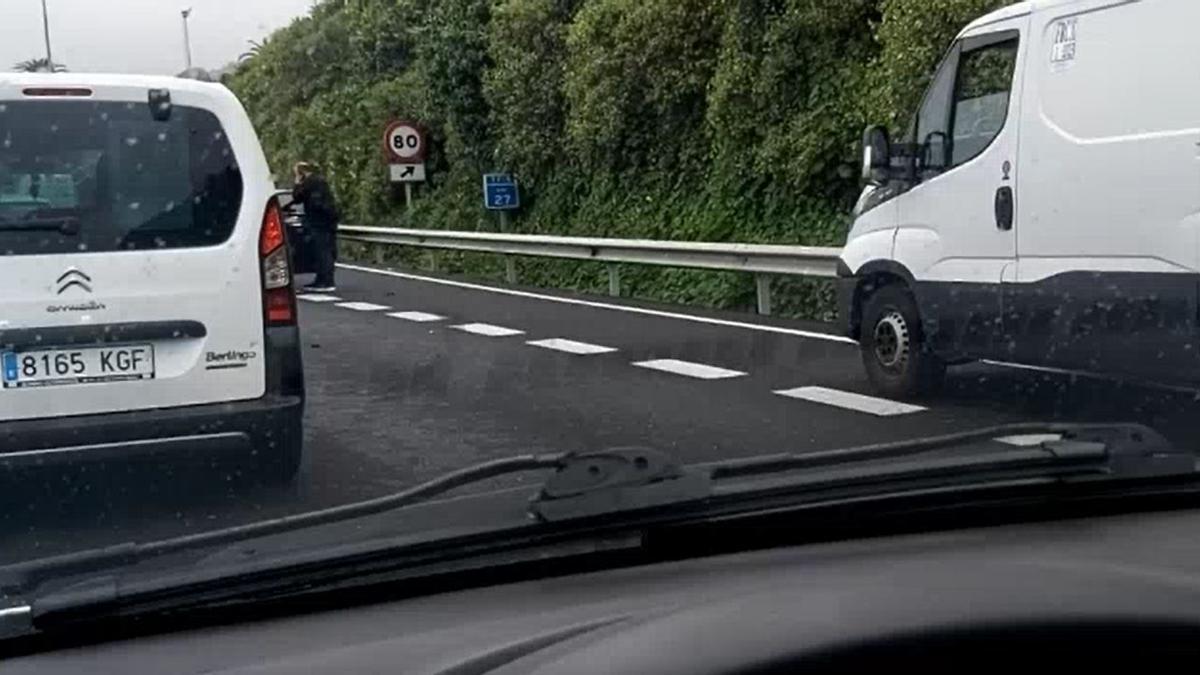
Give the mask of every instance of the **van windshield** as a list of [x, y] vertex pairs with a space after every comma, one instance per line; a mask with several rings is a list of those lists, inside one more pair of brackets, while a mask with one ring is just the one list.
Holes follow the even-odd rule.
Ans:
[[216, 117], [204, 110], [176, 105], [169, 120], [156, 121], [145, 103], [74, 101], [16, 101], [0, 103], [0, 255], [21, 255], [206, 246], [221, 243], [232, 233], [241, 203], [243, 183], [234, 153]]

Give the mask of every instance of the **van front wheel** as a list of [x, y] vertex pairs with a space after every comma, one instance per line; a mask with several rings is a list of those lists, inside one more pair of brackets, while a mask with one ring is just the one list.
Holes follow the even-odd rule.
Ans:
[[863, 362], [869, 379], [876, 390], [883, 395], [895, 398], [906, 398], [924, 395], [937, 390], [944, 380], [945, 363], [928, 350], [924, 340], [916, 304], [911, 294], [901, 286], [888, 286], [879, 290], [867, 299], [864, 309], [860, 345]]

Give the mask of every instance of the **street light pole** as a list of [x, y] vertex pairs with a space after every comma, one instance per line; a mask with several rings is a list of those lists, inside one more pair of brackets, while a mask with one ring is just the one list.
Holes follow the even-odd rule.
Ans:
[[46, 0], [42, 0], [43, 19], [44, 35], [46, 51], [47, 66], [52, 72], [54, 63], [52, 57], [50, 33]]
[[193, 9], [189, 8], [181, 11], [183, 26], [186, 69], [192, 69], [192, 58], [188, 20]]

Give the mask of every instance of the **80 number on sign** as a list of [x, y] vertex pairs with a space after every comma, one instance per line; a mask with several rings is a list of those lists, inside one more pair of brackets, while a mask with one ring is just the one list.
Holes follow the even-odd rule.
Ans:
[[391, 137], [392, 149], [398, 153], [410, 152], [420, 148], [420, 138], [415, 134], [396, 134]]

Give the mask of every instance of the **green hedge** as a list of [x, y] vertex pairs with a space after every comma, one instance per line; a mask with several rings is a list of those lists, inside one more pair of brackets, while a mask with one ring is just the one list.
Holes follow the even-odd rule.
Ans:
[[[857, 145], [863, 126], [874, 121], [903, 127], [949, 39], [970, 20], [1007, 0], [324, 0], [308, 16], [277, 32], [229, 81], [252, 115], [277, 175], [286, 179], [295, 160], [314, 160], [324, 168], [342, 201], [347, 222], [469, 230], [496, 229], [499, 221], [480, 207], [480, 173], [499, 169], [516, 173], [522, 182], [524, 209], [510, 222], [514, 232], [833, 245], [843, 243], [849, 209], [857, 193]], [[622, 271], [626, 289], [634, 296], [727, 308], [752, 307], [754, 285], [750, 276], [630, 266]], [[419, 120], [431, 132], [430, 182], [418, 189], [416, 207], [406, 212], [399, 191], [388, 184], [378, 140], [383, 123], [394, 116]], [[598, 291], [606, 285], [603, 268], [540, 259], [520, 261], [523, 283]], [[803, 280], [778, 280], [776, 306], [790, 315], [829, 318], [831, 295], [827, 284]], [[502, 276], [503, 264], [486, 256], [442, 255], [443, 269], [482, 276]], [[393, 261], [416, 265], [429, 257], [410, 251]]]

